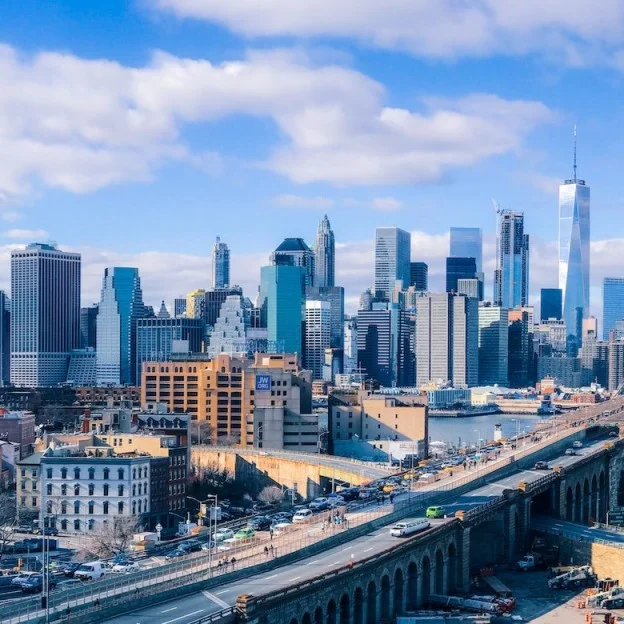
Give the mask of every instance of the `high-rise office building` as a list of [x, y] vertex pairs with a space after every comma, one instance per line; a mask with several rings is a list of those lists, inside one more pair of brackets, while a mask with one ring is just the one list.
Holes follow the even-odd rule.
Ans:
[[221, 242], [219, 237], [217, 237], [212, 252], [212, 285], [214, 289], [228, 287], [230, 283], [230, 253], [227, 244]]
[[250, 326], [250, 309], [245, 298], [240, 295], [229, 295], [220, 307], [220, 312], [210, 337], [210, 342], [208, 350], [210, 357], [215, 357], [223, 353], [239, 357], [247, 357], [247, 331]]
[[527, 387], [533, 384], [535, 380], [533, 356], [533, 320], [531, 308], [519, 308], [508, 311], [509, 329], [508, 345], [509, 353], [508, 359], [509, 367], [509, 385], [513, 388]]
[[416, 303], [416, 328], [415, 337], [416, 359], [416, 384], [420, 386], [433, 382], [451, 382], [456, 386], [475, 386], [478, 382], [479, 353], [478, 348], [478, 300], [461, 295], [448, 293], [438, 293], [419, 298]]
[[528, 305], [529, 285], [529, 235], [524, 233], [524, 215], [520, 212], [501, 210], [499, 214], [496, 247], [496, 267], [494, 277], [494, 304], [508, 309]]
[[479, 322], [479, 385], [498, 385], [504, 387], [508, 385], [508, 310], [497, 306], [481, 305], [478, 310]]
[[395, 227], [382, 227], [376, 229], [375, 258], [375, 296], [390, 302], [397, 281], [401, 282], [402, 288], [408, 288], [410, 279], [410, 273], [411, 237], [410, 233]]
[[476, 279], [476, 261], [474, 257], [446, 257], [446, 292], [458, 292], [458, 280], [462, 279]]
[[344, 315], [344, 288], [335, 286], [331, 287], [314, 286], [306, 289], [306, 298], [311, 300], [326, 301], [330, 306], [330, 315], [331, 319], [330, 326], [330, 337], [331, 335], [330, 347], [336, 349], [342, 349], [344, 345], [343, 325]]
[[344, 320], [344, 348], [343, 371], [345, 375], [353, 373], [357, 370], [357, 337], [358, 333], [357, 326], [357, 317], [352, 317]]
[[312, 372], [312, 378], [315, 380], [323, 379], [323, 367], [325, 359], [325, 350], [330, 348], [330, 338], [331, 308], [329, 302], [325, 301], [307, 299], [305, 305], [305, 361], [304, 368]]
[[0, 290], [0, 383], [7, 386], [10, 382], [10, 375], [11, 337], [10, 332], [11, 322], [10, 301], [5, 292]]
[[304, 288], [310, 287], [315, 285], [315, 255], [302, 238], [286, 238], [275, 250], [271, 255], [270, 261], [272, 265], [293, 265], [302, 269], [302, 277], [304, 281]]
[[582, 317], [589, 316], [590, 292], [590, 188], [584, 181], [577, 178], [576, 154], [576, 127], [575, 130], [574, 157], [573, 177], [559, 186], [559, 287], [562, 291], [563, 315], [569, 333], [576, 335], [578, 310], [580, 307]]
[[329, 221], [326, 214], [318, 226], [315, 249], [315, 267], [316, 275], [314, 285], [321, 287], [333, 287], [335, 284], [335, 238]]
[[419, 291], [428, 291], [428, 265], [424, 262], [410, 262], [410, 286], [412, 286]]
[[608, 340], [611, 330], [615, 329], [617, 321], [624, 320], [624, 278], [606, 277], [603, 284], [603, 337]]
[[302, 353], [302, 332], [304, 301], [304, 271], [303, 267], [290, 264], [277, 264], [261, 268], [261, 290], [263, 305], [266, 309], [267, 331], [268, 341], [276, 345], [277, 351], [285, 353]]
[[483, 301], [483, 282], [476, 277], [474, 278], [457, 279], [457, 293]]
[[242, 297], [243, 292], [240, 286], [235, 285], [227, 288], [218, 288], [209, 290], [204, 293], [203, 318], [207, 326], [214, 326], [220, 314], [222, 305], [229, 296], [238, 296]]
[[449, 253], [450, 257], [463, 258], [474, 258], [476, 265], [476, 272], [482, 273], [482, 232], [480, 228], [460, 227], [450, 227], [450, 249]]
[[543, 321], [550, 319], [562, 320], [562, 293], [560, 289], [556, 288], [541, 288], [540, 305], [540, 320]]
[[181, 296], [174, 299], [174, 318], [180, 318], [186, 316], [186, 311], [187, 303], [186, 298]]
[[97, 323], [98, 305], [94, 303], [92, 306], [80, 308], [80, 323], [81, 343], [80, 348], [96, 348], [97, 342]]
[[66, 381], [69, 353], [80, 346], [80, 310], [81, 254], [62, 252], [53, 245], [34, 243], [21, 250], [11, 251], [11, 291], [12, 295], [11, 336], [11, 383], [17, 386], [52, 386]]
[[391, 311], [379, 307], [369, 310], [360, 310], [357, 315], [357, 358], [358, 366], [365, 375], [366, 379], [373, 380], [384, 386], [392, 386], [392, 350]]
[[144, 362], [160, 362], [169, 361], [173, 353], [188, 355], [201, 352], [205, 332], [203, 319], [174, 318], [162, 316], [162, 317], [142, 318], [136, 319], [136, 382], [138, 386], [141, 382], [141, 371]]
[[105, 268], [97, 321], [97, 385], [133, 385], [137, 384], [136, 371], [136, 341], [137, 319], [145, 317], [145, 311], [138, 268], [128, 267]]
[[186, 295], [186, 307], [185, 314], [187, 318], [205, 319], [206, 314], [205, 307], [205, 301], [206, 291], [203, 289], [195, 289], [195, 290]]
[[616, 340], [613, 332], [612, 332], [609, 339], [608, 354], [609, 361], [608, 368], [608, 390], [613, 391], [618, 390], [624, 383], [624, 340]]

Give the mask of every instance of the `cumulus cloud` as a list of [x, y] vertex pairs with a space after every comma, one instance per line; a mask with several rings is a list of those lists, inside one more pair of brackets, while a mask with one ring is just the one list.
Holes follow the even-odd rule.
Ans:
[[47, 231], [42, 229], [11, 229], [4, 232], [4, 236], [11, 239], [18, 240], [39, 240], [48, 239], [49, 235]]
[[591, 0], [524, 0], [520, 2], [502, 2], [498, 0], [474, 0], [470, 2], [458, 2], [454, 0], [343, 0], [316, 0], [312, 9], [307, 3], [288, 0], [172, 0], [151, 0], [151, 5], [184, 17], [208, 20], [247, 36], [258, 37], [288, 36], [297, 37], [348, 37], [380, 48], [404, 50], [421, 57], [449, 59], [465, 56], [478, 57], [496, 54], [543, 54], [553, 61], [579, 66], [605, 61], [615, 66], [622, 61], [621, 42], [624, 31], [624, 7], [619, 0], [602, 0], [599, 12]]
[[309, 197], [291, 194], [283, 194], [274, 197], [272, 201], [279, 206], [289, 208], [317, 209], [321, 210], [330, 208], [335, 205], [335, 201], [329, 198], [320, 196], [313, 197]]
[[315, 64], [301, 52], [280, 50], [248, 53], [243, 59], [214, 64], [206, 60], [180, 58], [161, 52], [154, 53], [147, 66], [129, 67], [109, 60], [87, 60], [68, 54], [46, 52], [30, 57], [20, 55], [12, 46], [0, 46], [0, 83], [13, 85], [0, 93], [0, 194], [18, 197], [36, 183], [83, 194], [115, 183], [150, 180], [156, 167], [168, 160], [184, 161], [214, 175], [223, 169], [222, 158], [214, 152], [193, 153], [183, 140], [183, 130], [193, 124], [216, 122], [234, 114], [271, 119], [286, 139], [257, 166], [275, 171], [298, 183], [329, 182], [337, 185], [358, 184], [413, 183], [436, 181], [456, 167], [468, 166], [486, 158], [515, 151], [534, 128], [553, 119], [553, 113], [540, 102], [503, 99], [490, 94], [473, 94], [453, 100], [424, 99], [416, 110], [388, 107], [383, 86], [358, 71], [333, 64]]
[[392, 197], [378, 197], [373, 199], [372, 204], [373, 208], [379, 211], [386, 212], [394, 212], [400, 210], [402, 207], [402, 202]]

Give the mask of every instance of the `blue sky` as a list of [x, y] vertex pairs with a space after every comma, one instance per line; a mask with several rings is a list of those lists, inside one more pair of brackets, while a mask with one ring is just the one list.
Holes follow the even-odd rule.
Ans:
[[532, 291], [556, 284], [557, 182], [571, 173], [572, 125], [579, 126], [579, 171], [592, 187], [592, 306], [600, 313], [600, 281], [605, 274], [620, 275], [622, 207], [620, 173], [623, 152], [622, 93], [624, 6], [621, 0], [603, 0], [600, 13], [587, 0], [505, 3], [487, 0], [458, 4], [452, 0], [358, 0], [299, 2], [292, 0], [89, 0], [6, 0], [0, 6], [0, 215], [4, 222], [0, 285], [8, 285], [8, 249], [36, 238], [83, 252], [84, 303], [96, 300], [104, 266], [118, 264], [140, 266], [146, 300], [154, 304], [191, 289], [209, 286], [209, 249], [217, 234], [229, 244], [234, 258], [233, 277], [252, 296], [261, 265], [284, 236], [301, 236], [312, 242], [318, 220], [327, 211], [338, 239], [338, 275], [352, 302], [372, 280], [372, 239], [375, 226], [394, 224], [414, 232], [413, 257], [430, 262], [434, 286], [439, 285], [449, 225], [482, 226], [486, 235], [486, 270], [491, 271], [492, 196], [504, 207], [526, 211], [526, 226], [532, 237]]

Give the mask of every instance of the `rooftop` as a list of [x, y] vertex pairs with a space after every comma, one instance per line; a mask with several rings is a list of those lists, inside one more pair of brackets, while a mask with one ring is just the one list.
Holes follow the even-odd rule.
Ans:
[[306, 251], [310, 251], [309, 247], [302, 238], [287, 238], [274, 250], [277, 252], [287, 252]]

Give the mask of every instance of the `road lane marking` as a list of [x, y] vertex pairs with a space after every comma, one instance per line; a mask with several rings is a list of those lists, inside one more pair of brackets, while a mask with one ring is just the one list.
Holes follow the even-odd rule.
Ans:
[[177, 607], [171, 607], [171, 608], [161, 611], [161, 613], [166, 613], [171, 611], [177, 609]]
[[309, 566], [315, 564], [319, 562], [319, 560], [315, 560], [315, 561], [310, 562], [305, 565]]
[[205, 611], [205, 609], [201, 609], [178, 617], [164, 622], [161, 624], [172, 624], [172, 623], [192, 616], [201, 613]]
[[297, 580], [301, 578], [301, 576], [296, 576], [298, 577], [294, 577], [291, 579], [289, 580], [293, 581]]
[[334, 562], [329, 564], [328, 563], [328, 567], [334, 566], [335, 565], [339, 565], [340, 562]]
[[214, 594], [213, 594], [206, 590], [205, 590], [201, 593], [210, 600], [214, 602], [218, 605], [224, 609], [229, 607], [230, 605], [223, 600], [219, 598]]
[[268, 579], [266, 580], [274, 578], [278, 576], [278, 574], [275, 574], [273, 575], [266, 577]]
[[225, 589], [217, 592], [213, 592], [216, 594], [214, 595], [220, 595], [227, 592], [228, 591], [230, 590]]
[[354, 546], [350, 546], [346, 548], [345, 548], [341, 551], [339, 552], [345, 552], [352, 549], [353, 547]]
[[371, 547], [363, 551], [365, 553], [370, 551], [374, 549]]

